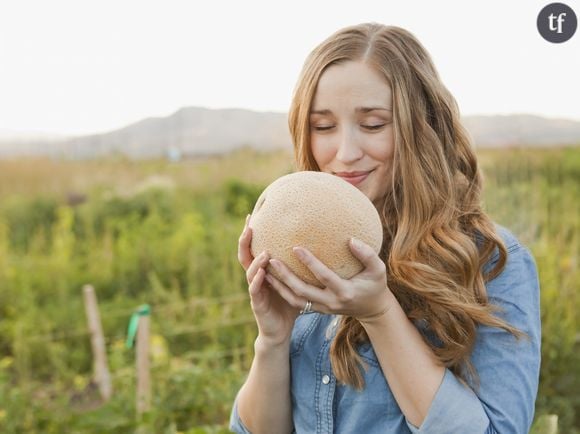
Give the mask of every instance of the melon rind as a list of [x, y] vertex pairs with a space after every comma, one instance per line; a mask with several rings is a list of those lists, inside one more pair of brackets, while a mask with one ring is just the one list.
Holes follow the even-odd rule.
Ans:
[[[349, 279], [361, 271], [364, 267], [351, 252], [348, 244], [351, 237], [358, 238], [373, 248], [378, 255], [380, 251], [383, 238], [383, 231], [379, 215], [373, 203], [356, 187], [337, 176], [322, 172], [310, 171], [302, 171], [283, 176], [274, 181], [262, 192], [253, 209], [249, 224], [252, 231], [251, 251], [254, 258], [266, 249], [271, 257], [281, 261], [306, 283], [322, 288], [324, 287], [313, 274], [297, 257], [291, 249], [295, 246], [301, 246], [306, 248], [328, 267], [344, 279]], [[280, 275], [268, 264], [267, 271], [279, 279]]]

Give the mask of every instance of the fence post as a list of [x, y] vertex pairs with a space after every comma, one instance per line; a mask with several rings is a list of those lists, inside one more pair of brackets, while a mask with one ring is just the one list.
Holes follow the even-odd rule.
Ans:
[[150, 321], [149, 308], [147, 305], [147, 310], [139, 313], [139, 317], [137, 331], [136, 358], [137, 380], [137, 413], [138, 419], [144, 413], [150, 410], [151, 401], [150, 368], [149, 350], [150, 334]]
[[101, 396], [104, 402], [108, 401], [112, 395], [112, 386], [110, 373], [108, 369], [104, 337], [97, 302], [95, 291], [92, 285], [87, 284], [83, 286], [83, 291], [85, 308], [91, 339], [93, 358], [94, 379], [97, 384]]

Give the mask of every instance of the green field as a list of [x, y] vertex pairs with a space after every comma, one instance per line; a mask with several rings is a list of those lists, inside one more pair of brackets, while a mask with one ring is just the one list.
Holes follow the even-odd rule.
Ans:
[[[0, 433], [127, 433], [136, 431], [156, 433], [225, 433], [232, 401], [249, 368], [256, 331], [249, 305], [244, 273], [237, 260], [237, 241], [245, 218], [261, 190], [275, 178], [293, 170], [290, 153], [259, 154], [246, 150], [224, 157], [174, 163], [162, 161], [132, 162], [123, 160], [76, 162], [33, 160], [0, 161]], [[541, 381], [535, 416], [557, 415], [560, 433], [580, 433], [580, 337], [576, 315], [579, 310], [580, 190], [580, 148], [524, 151], [526, 150], [478, 151], [485, 178], [484, 207], [495, 221], [511, 229], [533, 253], [540, 273], [543, 339]], [[126, 330], [132, 312], [143, 303], [151, 305], [152, 385], [152, 410], [138, 421], [135, 414], [135, 350], [125, 348]], [[92, 381], [91, 348], [81, 289], [90, 282], [97, 291], [114, 391], [112, 399], [103, 405]], [[544, 418], [535, 427], [535, 433], [549, 432]]]

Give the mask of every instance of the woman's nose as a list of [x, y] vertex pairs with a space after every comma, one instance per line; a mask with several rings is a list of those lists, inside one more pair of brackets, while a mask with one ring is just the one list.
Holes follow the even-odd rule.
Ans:
[[336, 159], [344, 163], [349, 163], [355, 161], [359, 159], [363, 156], [363, 152], [358, 142], [358, 138], [356, 137], [356, 133], [350, 129], [346, 128], [342, 130], [337, 138], [338, 142], [338, 149], [336, 155]]

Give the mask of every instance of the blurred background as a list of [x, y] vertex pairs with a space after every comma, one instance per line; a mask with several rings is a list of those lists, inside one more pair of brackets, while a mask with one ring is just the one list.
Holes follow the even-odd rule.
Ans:
[[[370, 21], [401, 26], [415, 34], [430, 52], [444, 82], [457, 100], [465, 123], [473, 138], [485, 180], [484, 209], [499, 223], [510, 229], [534, 254], [540, 275], [543, 331], [542, 366], [533, 433], [580, 433], [580, 333], [578, 329], [580, 224], [580, 86], [580, 35], [562, 44], [546, 43], [536, 29], [537, 14], [548, 3], [528, 0], [461, 4], [451, 1], [429, 1], [289, 2], [86, 1], [0, 1], [0, 433], [225, 433], [233, 398], [244, 380], [251, 361], [256, 329], [249, 305], [245, 275], [237, 260], [237, 239], [260, 191], [277, 177], [295, 170], [286, 119], [293, 88], [305, 58], [312, 48], [340, 27]], [[146, 303], [150, 311], [138, 344], [151, 356], [149, 365], [137, 362], [139, 350], [127, 344], [128, 325], [134, 312]], [[89, 303], [87, 284], [92, 287], [98, 304]], [[101, 327], [102, 335], [89, 326], [89, 317]]]

